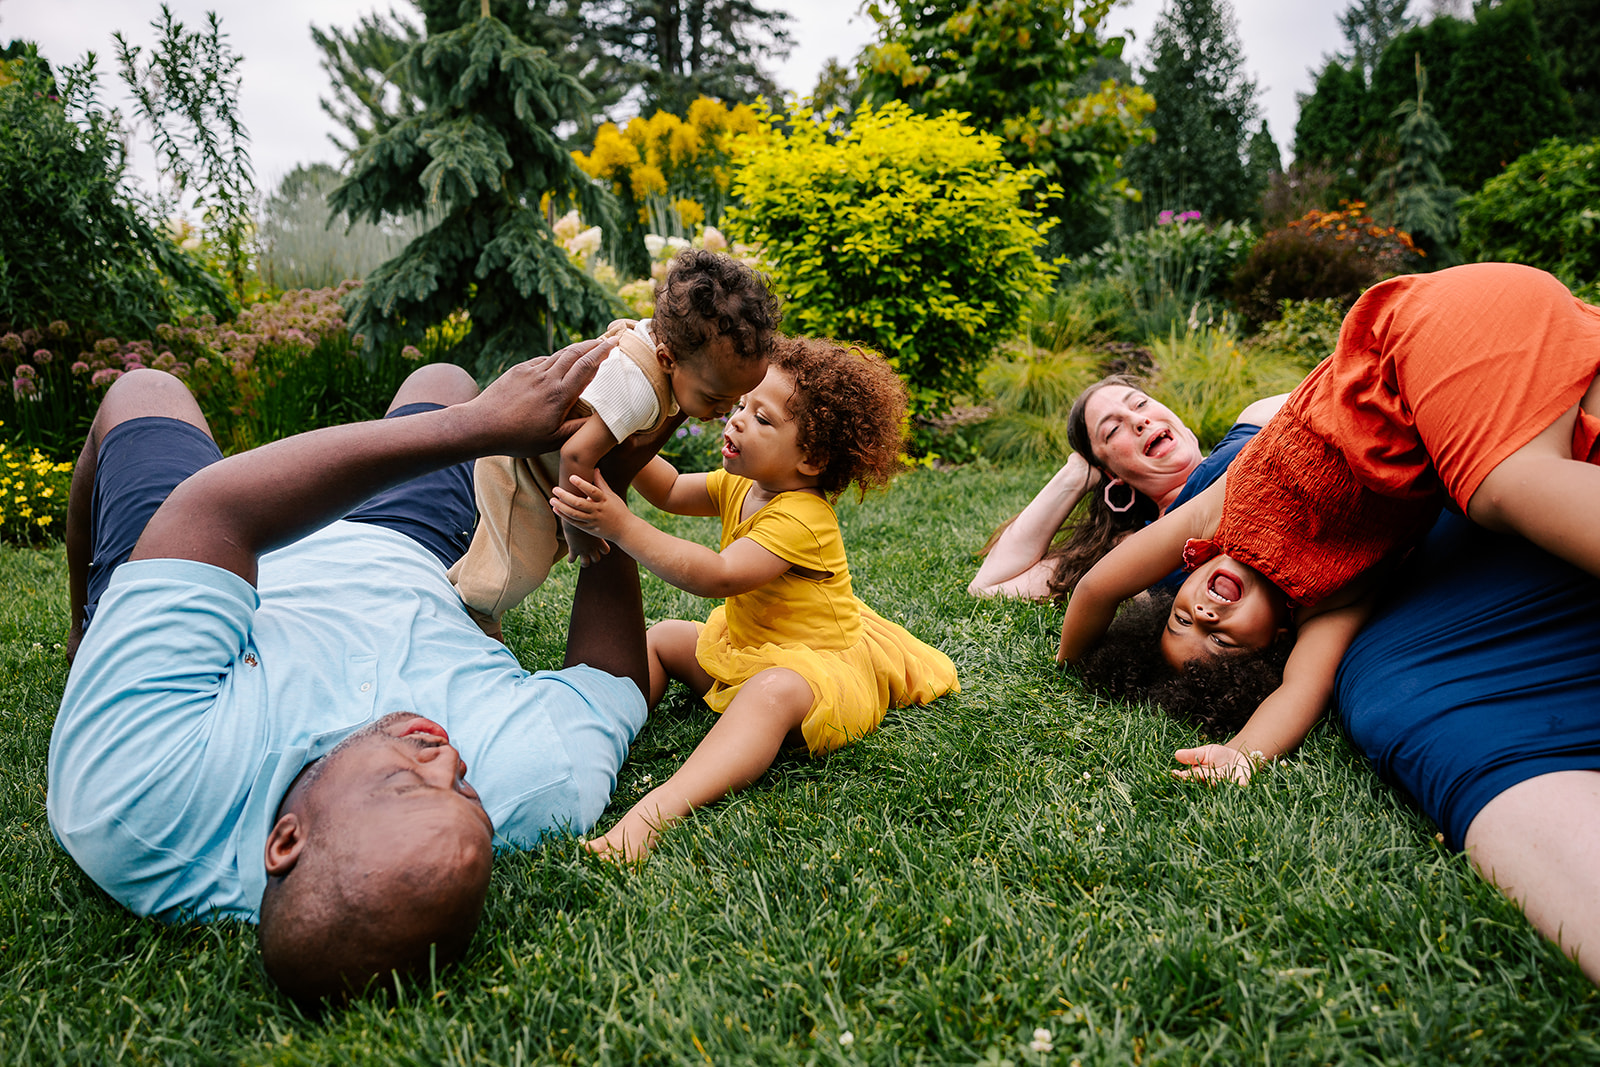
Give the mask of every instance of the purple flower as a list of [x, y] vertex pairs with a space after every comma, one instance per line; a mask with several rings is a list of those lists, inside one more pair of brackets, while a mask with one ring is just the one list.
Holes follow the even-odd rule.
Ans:
[[37, 377], [37, 371], [32, 365], [26, 364], [19, 364], [16, 368], [16, 375], [18, 378], [31, 380]]
[[70, 370], [73, 375], [78, 376], [88, 372], [90, 368], [87, 362], [79, 360], [72, 364]]
[[110, 384], [122, 376], [123, 371], [113, 368], [105, 368], [95, 372], [91, 379], [91, 384], [96, 387]]
[[680, 426], [674, 433], [675, 438], [684, 438], [687, 434], [688, 430], [688, 426]]
[[1157, 217], [1157, 225], [1167, 225], [1173, 223], [1174, 212], [1170, 210], [1162, 210]]
[[422, 360], [424, 356], [423, 352], [416, 346], [412, 345], [407, 345], [402, 348], [401, 353], [402, 358], [414, 362]]
[[1200, 211], [1187, 211], [1176, 216], [1178, 222], [1198, 221], [1203, 217]]
[[12, 386], [14, 395], [17, 399], [21, 399], [33, 396], [37, 393], [37, 383], [28, 378], [19, 377], [13, 379]]
[[33, 355], [34, 362], [40, 365], [47, 365], [53, 360], [54, 356], [49, 350], [41, 348], [36, 350]]
[[697, 423], [689, 426], [688, 429], [691, 436], [700, 436], [704, 431], [703, 427]]

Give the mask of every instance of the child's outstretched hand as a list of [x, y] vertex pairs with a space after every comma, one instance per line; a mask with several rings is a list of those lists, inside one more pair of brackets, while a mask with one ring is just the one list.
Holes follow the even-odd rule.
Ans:
[[1179, 762], [1187, 765], [1187, 769], [1172, 772], [1174, 777], [1212, 782], [1229, 780], [1242, 784], [1248, 784], [1258, 760], [1249, 754], [1222, 744], [1210, 744], [1196, 748], [1178, 750], [1173, 757]]
[[602, 474], [596, 471], [594, 484], [575, 476], [570, 479], [579, 492], [573, 492], [557, 485], [550, 503], [557, 515], [566, 523], [594, 537], [614, 542], [633, 516], [623, 499], [609, 489]]
[[591, 535], [569, 522], [563, 521], [563, 534], [568, 546], [568, 558], [577, 562], [581, 566], [587, 566], [597, 561], [610, 551], [610, 545], [606, 540]]

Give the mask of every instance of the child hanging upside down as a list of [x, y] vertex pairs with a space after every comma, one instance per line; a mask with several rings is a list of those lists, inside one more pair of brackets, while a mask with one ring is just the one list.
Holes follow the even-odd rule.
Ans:
[[1600, 575], [1600, 395], [1600, 314], [1543, 271], [1510, 264], [1474, 264], [1431, 274], [1396, 277], [1367, 290], [1344, 321], [1336, 351], [1309, 376], [1216, 485], [1125, 541], [1084, 577], [1067, 608], [1057, 660], [1076, 663], [1103, 638], [1121, 602], [1162, 578], [1179, 559], [1191, 572], [1174, 599], [1160, 636], [1161, 654], [1173, 670], [1197, 673], [1214, 661], [1252, 654], [1293, 636], [1280, 683], [1229, 742], [1176, 753], [1195, 775], [1248, 779], [1254, 765], [1296, 747], [1325, 708], [1340, 658], [1367, 615], [1375, 575], [1405, 554], [1426, 532], [1446, 499], [1485, 528], [1518, 534], [1593, 574]]
[[875, 729], [889, 707], [925, 703], [959, 688], [950, 658], [873, 612], [855, 596], [832, 501], [853, 483], [864, 490], [885, 485], [900, 464], [906, 392], [892, 369], [880, 357], [820, 340], [780, 340], [762, 383], [747, 394], [726, 425], [722, 471], [684, 476], [658, 457], [633, 482], [655, 507], [680, 515], [722, 516], [721, 552], [670, 536], [637, 517], [600, 480], [574, 493], [558, 488], [552, 503], [562, 519], [617, 545], [666, 582], [703, 597], [727, 597], [704, 624], [672, 619], [648, 630], [651, 706], [659, 703], [671, 677], [684, 682], [722, 716], [679, 771], [633, 806], [592, 849], [605, 855], [634, 860], [647, 854], [668, 824], [755, 781], [769, 768], [785, 740], [803, 741], [814, 756], [834, 750]]

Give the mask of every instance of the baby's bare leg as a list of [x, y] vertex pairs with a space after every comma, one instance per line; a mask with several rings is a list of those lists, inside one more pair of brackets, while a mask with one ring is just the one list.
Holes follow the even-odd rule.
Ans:
[[650, 682], [649, 705], [652, 710], [659, 704], [671, 679], [677, 679], [687, 685], [697, 697], [703, 696], [711, 687], [714, 680], [699, 665], [695, 653], [698, 637], [698, 628], [695, 623], [683, 620], [667, 620], [651, 626], [646, 635]]
[[1579, 407], [1575, 405], [1558, 420], [1492, 470], [1469, 501], [1467, 515], [1475, 522], [1491, 530], [1517, 533], [1546, 550], [1600, 577], [1600, 467], [1571, 457], [1571, 441]]
[[636, 803], [603, 838], [590, 841], [589, 848], [608, 857], [629, 860], [641, 859], [652, 850], [660, 833], [673, 822], [756, 781], [770, 767], [787, 736], [802, 723], [812, 704], [812, 690], [801, 675], [785, 668], [772, 668], [751, 677], [682, 767], [669, 780]]

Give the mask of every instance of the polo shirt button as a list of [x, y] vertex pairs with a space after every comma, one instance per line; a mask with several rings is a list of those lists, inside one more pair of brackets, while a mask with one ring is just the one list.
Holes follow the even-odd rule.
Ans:
[[371, 688], [371, 682], [366, 682], [361, 684], [360, 691], [365, 692], [369, 691]]

